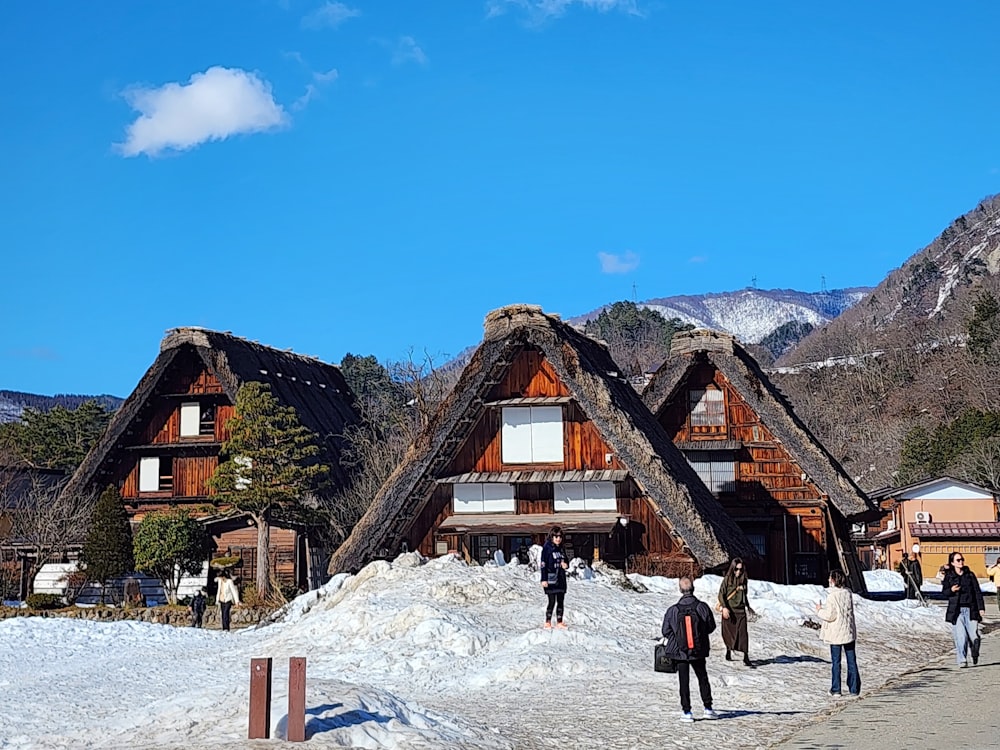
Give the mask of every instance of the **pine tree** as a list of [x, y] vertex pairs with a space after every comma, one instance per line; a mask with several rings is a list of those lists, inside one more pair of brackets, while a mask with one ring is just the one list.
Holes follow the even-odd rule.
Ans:
[[81, 562], [89, 580], [102, 585], [101, 604], [104, 600], [104, 591], [103, 584], [110, 579], [131, 572], [135, 569], [132, 531], [127, 512], [117, 487], [109, 486], [101, 495], [95, 505], [90, 526], [81, 554]]
[[273, 514], [278, 511], [287, 516], [306, 515], [309, 509], [302, 503], [307, 496], [321, 488], [327, 480], [330, 468], [320, 462], [321, 451], [315, 434], [301, 424], [293, 407], [280, 405], [266, 384], [249, 381], [238, 390], [235, 405], [235, 416], [227, 422], [226, 428], [230, 436], [223, 446], [224, 461], [220, 463], [208, 484], [218, 492], [218, 500], [250, 515], [258, 529], [256, 586], [261, 598], [268, 599], [273, 592], [268, 552], [270, 527]]
[[203, 524], [183, 509], [170, 512], [154, 513], [145, 516], [136, 529], [134, 540], [134, 552], [136, 568], [158, 579], [162, 584], [170, 602], [176, 604], [178, 587], [183, 576], [200, 574], [206, 561], [214, 549], [213, 540]]
[[24, 411], [21, 421], [0, 425], [0, 446], [19, 460], [34, 467], [74, 471], [82, 462], [87, 453], [105, 429], [111, 418], [111, 413], [94, 400], [88, 400], [72, 411], [59, 405], [46, 412], [30, 408]]

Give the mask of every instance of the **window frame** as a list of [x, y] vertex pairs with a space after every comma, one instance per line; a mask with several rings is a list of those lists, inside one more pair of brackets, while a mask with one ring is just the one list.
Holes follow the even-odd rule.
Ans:
[[[540, 464], [562, 464], [565, 460], [565, 412], [562, 405], [533, 405], [523, 406], [502, 407], [501, 412], [500, 448], [502, 464], [509, 465]], [[553, 418], [558, 414], [558, 420]]]

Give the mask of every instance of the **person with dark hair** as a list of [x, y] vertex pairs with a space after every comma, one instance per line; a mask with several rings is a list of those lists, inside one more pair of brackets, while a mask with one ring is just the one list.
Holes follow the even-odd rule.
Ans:
[[923, 580], [922, 568], [917, 553], [911, 551], [908, 555], [904, 555], [899, 564], [897, 570], [902, 575], [905, 588], [905, 599], [916, 599], [920, 598], [919, 593]]
[[239, 592], [235, 583], [229, 576], [227, 572], [223, 570], [216, 578], [218, 589], [216, 595], [216, 600], [220, 608], [221, 629], [225, 631], [230, 631], [231, 613], [232, 607], [240, 604]]
[[564, 599], [567, 588], [566, 572], [568, 564], [562, 548], [563, 536], [562, 530], [558, 525], [551, 529], [543, 546], [539, 564], [541, 579], [541, 585], [545, 591], [548, 599], [545, 616], [544, 628], [548, 629], [552, 628], [552, 616], [554, 610], [556, 617], [556, 628], [565, 629], [566, 625], [563, 620], [564, 612]]
[[690, 670], [694, 670], [698, 680], [700, 693], [704, 709], [703, 715], [707, 720], [716, 718], [710, 684], [707, 673], [706, 660], [710, 651], [709, 635], [717, 628], [710, 606], [694, 597], [694, 580], [686, 576], [679, 579], [680, 600], [666, 611], [660, 632], [667, 641], [666, 648], [668, 656], [676, 663], [682, 712], [681, 721], [693, 722], [690, 692]]
[[201, 628], [203, 624], [203, 619], [207, 603], [207, 591], [205, 587], [201, 587], [192, 599], [189, 608], [192, 620], [192, 627]]
[[952, 626], [958, 667], [967, 667], [967, 656], [971, 652], [973, 666], [979, 662], [980, 639], [978, 633], [978, 623], [985, 615], [985, 605], [977, 577], [968, 567], [964, 566], [964, 553], [954, 551], [949, 554], [948, 564], [942, 583], [942, 592], [949, 597], [945, 618]]
[[718, 600], [719, 605], [718, 610], [722, 616], [722, 635], [726, 648], [726, 661], [732, 661], [732, 651], [743, 652], [743, 663], [748, 667], [754, 668], [748, 653], [748, 614], [753, 613], [748, 597], [748, 582], [745, 564], [741, 558], [733, 558], [719, 589]]
[[820, 634], [824, 642], [830, 645], [832, 669], [832, 680], [830, 695], [841, 696], [841, 654], [846, 655], [847, 669], [847, 685], [851, 696], [860, 695], [861, 681], [856, 658], [856, 626], [853, 603], [853, 595], [850, 589], [846, 587], [846, 577], [840, 570], [833, 570], [829, 577], [829, 593], [825, 603], [816, 603], [817, 616], [822, 622]]

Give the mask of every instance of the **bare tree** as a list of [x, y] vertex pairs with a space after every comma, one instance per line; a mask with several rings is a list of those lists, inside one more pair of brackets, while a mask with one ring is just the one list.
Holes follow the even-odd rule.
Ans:
[[956, 463], [955, 472], [958, 477], [966, 481], [984, 486], [994, 490], [1000, 489], [1000, 437], [991, 437], [976, 442], [971, 446], [968, 452], [959, 457]]
[[24, 477], [28, 485], [19, 489], [10, 500], [11, 536], [28, 554], [28, 590], [32, 588], [34, 581], [42, 566], [53, 558], [65, 556], [71, 548], [82, 544], [90, 521], [94, 498], [88, 495], [77, 495], [62, 492], [63, 483], [54, 483], [38, 476]]
[[459, 372], [443, 372], [435, 368], [433, 357], [425, 352], [422, 360], [415, 359], [412, 349], [405, 360], [388, 364], [386, 368], [395, 384], [401, 387], [404, 395], [400, 402], [374, 400], [360, 405], [363, 419], [361, 424], [350, 427], [345, 434], [346, 448], [340, 460], [352, 475], [352, 483], [334, 494], [325, 503], [335, 543], [342, 542], [367, 510], [379, 490], [391, 474], [402, 462], [407, 450], [426, 427], [440, 404], [447, 396], [458, 377]]

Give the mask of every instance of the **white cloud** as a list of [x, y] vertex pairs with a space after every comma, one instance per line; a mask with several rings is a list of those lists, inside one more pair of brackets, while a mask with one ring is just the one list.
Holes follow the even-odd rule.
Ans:
[[326, 72], [312, 72], [312, 82], [307, 84], [305, 93], [296, 100], [291, 108], [297, 111], [301, 110], [307, 106], [311, 100], [317, 96], [321, 88], [337, 79], [339, 75], [337, 69], [332, 69]]
[[303, 27], [313, 29], [336, 28], [345, 21], [361, 15], [361, 11], [339, 2], [326, 2], [321, 6], [305, 16], [302, 20]]
[[576, 5], [602, 13], [613, 11], [619, 11], [632, 15], [639, 16], [643, 15], [638, 6], [637, 0], [487, 0], [487, 16], [492, 17], [502, 15], [511, 9], [520, 10], [528, 13], [534, 20], [539, 22], [564, 15], [567, 10]]
[[117, 145], [118, 151], [128, 157], [144, 154], [155, 156], [166, 150], [186, 150], [208, 141], [223, 140], [235, 134], [267, 131], [286, 125], [288, 121], [285, 111], [273, 98], [270, 85], [253, 73], [239, 69], [212, 67], [202, 73], [195, 73], [186, 84], [169, 83], [157, 88], [133, 87], [122, 93], [130, 106], [141, 114], [126, 130], [126, 141]]
[[394, 50], [392, 60], [393, 64], [399, 65], [409, 62], [414, 62], [420, 65], [424, 65], [428, 63], [428, 58], [412, 36], [402, 36], [399, 39]]
[[623, 254], [616, 254], [601, 252], [597, 253], [601, 266], [601, 272], [607, 274], [622, 274], [627, 273], [635, 269], [639, 266], [639, 256], [632, 251], [628, 251]]

